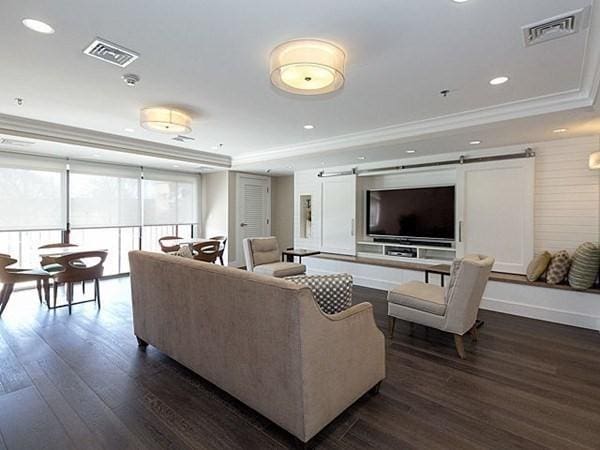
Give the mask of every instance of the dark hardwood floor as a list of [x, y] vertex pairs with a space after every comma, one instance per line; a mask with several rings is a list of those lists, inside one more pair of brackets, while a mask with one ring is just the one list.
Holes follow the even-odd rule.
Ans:
[[[78, 305], [70, 318], [65, 309], [50, 312], [38, 305], [35, 291], [15, 292], [0, 323], [0, 449], [192, 448], [196, 449], [229, 448], [268, 449], [294, 447], [294, 439], [274, 424], [151, 347], [145, 352], [138, 350], [132, 331], [127, 278], [102, 282], [103, 309], [98, 312], [93, 304]], [[398, 322], [395, 339], [387, 342], [387, 377], [378, 396], [366, 395], [335, 420], [310, 443], [316, 447], [333, 449], [384, 448], [468, 449], [473, 448], [600, 448], [600, 333], [483, 311], [480, 317], [486, 321], [476, 345], [467, 340], [467, 361], [456, 358], [452, 337], [418, 326], [412, 336], [406, 323]], [[375, 305], [377, 323], [383, 329], [386, 325], [385, 293], [356, 287], [355, 302], [368, 300]]]

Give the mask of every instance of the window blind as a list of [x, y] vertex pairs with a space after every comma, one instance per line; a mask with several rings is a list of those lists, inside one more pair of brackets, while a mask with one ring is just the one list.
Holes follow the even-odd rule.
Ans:
[[30, 158], [25, 156], [4, 154], [0, 156], [0, 212], [0, 231], [17, 230], [63, 229], [66, 224], [66, 199], [65, 195], [66, 161], [38, 158]]
[[191, 224], [197, 223], [198, 197], [198, 177], [191, 175], [144, 169], [143, 192], [143, 225]]
[[118, 166], [77, 162], [70, 165], [70, 221], [72, 228], [117, 227], [141, 226], [141, 169], [134, 167]]

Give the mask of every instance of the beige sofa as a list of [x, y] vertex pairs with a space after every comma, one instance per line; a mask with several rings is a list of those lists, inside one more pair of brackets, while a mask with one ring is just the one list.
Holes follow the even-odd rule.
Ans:
[[385, 348], [384, 337], [375, 324], [371, 303], [360, 303], [338, 314], [328, 316], [320, 311], [309, 288], [288, 281], [231, 268], [155, 253], [136, 251], [129, 253], [134, 324], [134, 332], [142, 346], [149, 343], [262, 414], [304, 442], [309, 440], [344, 410], [369, 390], [377, 387], [385, 375]]

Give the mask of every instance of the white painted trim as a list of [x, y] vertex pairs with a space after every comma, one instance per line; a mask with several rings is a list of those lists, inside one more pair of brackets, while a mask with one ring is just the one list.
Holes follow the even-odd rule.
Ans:
[[179, 147], [117, 135], [19, 117], [0, 114], [0, 134], [60, 143], [115, 151], [132, 154], [161, 158], [165, 158], [219, 168], [231, 168], [231, 158], [228, 156]]
[[316, 140], [296, 145], [268, 149], [262, 152], [243, 154], [233, 158], [233, 166], [254, 163], [349, 148], [358, 147], [393, 141], [430, 135], [437, 133], [509, 120], [562, 111], [590, 107], [593, 103], [593, 99], [578, 90], [569, 91], [531, 99], [434, 118], [379, 128], [357, 133], [353, 133], [320, 140]]

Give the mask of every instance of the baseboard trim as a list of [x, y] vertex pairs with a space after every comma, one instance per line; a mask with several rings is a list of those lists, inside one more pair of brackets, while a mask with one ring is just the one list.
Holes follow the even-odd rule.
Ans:
[[600, 316], [596, 316], [536, 305], [514, 302], [507, 300], [484, 297], [481, 305], [481, 309], [499, 312], [541, 320], [600, 331]]

